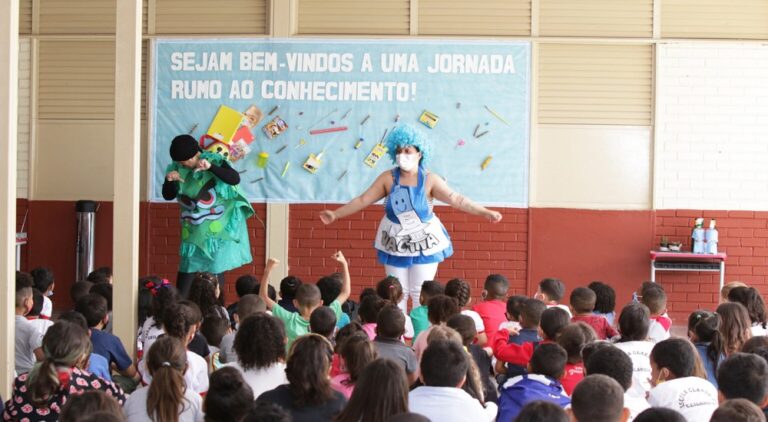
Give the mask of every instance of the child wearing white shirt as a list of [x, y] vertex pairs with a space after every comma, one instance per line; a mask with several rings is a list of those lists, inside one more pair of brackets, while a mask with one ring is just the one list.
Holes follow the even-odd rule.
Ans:
[[628, 392], [631, 396], [644, 399], [651, 386], [649, 380], [651, 371], [650, 362], [650, 354], [654, 344], [648, 340], [649, 318], [649, 310], [645, 305], [638, 303], [630, 303], [622, 309], [619, 319], [619, 330], [622, 337], [615, 345], [631, 358], [633, 366], [633, 375], [632, 386]]
[[718, 406], [718, 394], [716, 388], [705, 379], [694, 375], [697, 353], [694, 346], [687, 339], [673, 338], [657, 343], [653, 348], [650, 361], [651, 367], [651, 382], [653, 386], [649, 393], [648, 400], [650, 405], [654, 407], [663, 407], [675, 410], [682, 414], [688, 422], [708, 421]]

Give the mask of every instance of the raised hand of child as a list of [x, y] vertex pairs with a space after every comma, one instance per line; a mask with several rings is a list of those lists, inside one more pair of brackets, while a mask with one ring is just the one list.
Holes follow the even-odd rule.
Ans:
[[333, 259], [342, 265], [348, 265], [348, 261], [347, 260], [341, 251], [338, 251], [332, 255], [332, 259]]
[[269, 257], [271, 258], [268, 258], [266, 265], [267, 268], [271, 269], [279, 265], [280, 261], [277, 259], [273, 257]]

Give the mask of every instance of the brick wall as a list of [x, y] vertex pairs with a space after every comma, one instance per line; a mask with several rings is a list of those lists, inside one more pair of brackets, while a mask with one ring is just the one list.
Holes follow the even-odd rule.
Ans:
[[[661, 236], [667, 236], [670, 241], [680, 241], [684, 243], [683, 250], [691, 251], [691, 232], [695, 217], [705, 217], [705, 225], [709, 225], [709, 219], [716, 218], [719, 237], [718, 250], [728, 254], [725, 281], [742, 281], [757, 288], [764, 294], [768, 292], [768, 212], [700, 210], [657, 210], [655, 220], [655, 246], [660, 240]], [[668, 308], [676, 324], [685, 324], [691, 311], [702, 308], [712, 310], [716, 308], [719, 298], [719, 277], [718, 273], [700, 272], [659, 272], [656, 280], [664, 286], [668, 294]]]
[[765, 164], [768, 160], [768, 125], [765, 118], [768, 113], [768, 46], [756, 44], [718, 43], [675, 43], [659, 45], [657, 70], [656, 151], [654, 158], [655, 178], [655, 209], [691, 209], [768, 210], [768, 174], [765, 170]]
[[[526, 290], [528, 252], [528, 210], [511, 208], [498, 210], [503, 214], [503, 222], [493, 225], [483, 219], [444, 206], [436, 207], [436, 213], [446, 227], [453, 241], [455, 250], [454, 256], [439, 265], [437, 277], [441, 282], [458, 277], [467, 280], [472, 287], [472, 294], [475, 300], [480, 296], [483, 281], [488, 274], [500, 273], [509, 278], [511, 286], [510, 294], [524, 294]], [[336, 270], [330, 255], [339, 249], [350, 259], [350, 269], [353, 282], [353, 298], [358, 295], [364, 287], [374, 286], [385, 274], [382, 266], [377, 262], [373, 242], [376, 229], [383, 214], [383, 207], [374, 206], [325, 227], [318, 217], [318, 212], [327, 207], [322, 204], [290, 205], [289, 254], [290, 273], [308, 281], [315, 281], [320, 277]]]

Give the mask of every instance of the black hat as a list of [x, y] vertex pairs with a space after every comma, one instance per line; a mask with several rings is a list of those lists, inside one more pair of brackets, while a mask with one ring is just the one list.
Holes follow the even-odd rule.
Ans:
[[173, 161], [185, 161], [194, 157], [200, 150], [198, 143], [191, 135], [182, 135], [176, 136], [172, 141], [170, 149], [170, 155]]

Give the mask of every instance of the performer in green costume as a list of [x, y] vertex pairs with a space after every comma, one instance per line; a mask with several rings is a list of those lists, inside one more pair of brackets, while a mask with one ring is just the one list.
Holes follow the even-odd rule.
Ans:
[[170, 150], [173, 163], [168, 166], [163, 187], [163, 197], [167, 200], [177, 199], [181, 208], [181, 231], [180, 262], [177, 282], [180, 292], [186, 297], [195, 273], [204, 271], [216, 274], [223, 285], [223, 272], [252, 262], [246, 220], [255, 213], [239, 186], [239, 173], [231, 167], [221, 155], [201, 150], [196, 140], [188, 135], [180, 135], [173, 139]]

